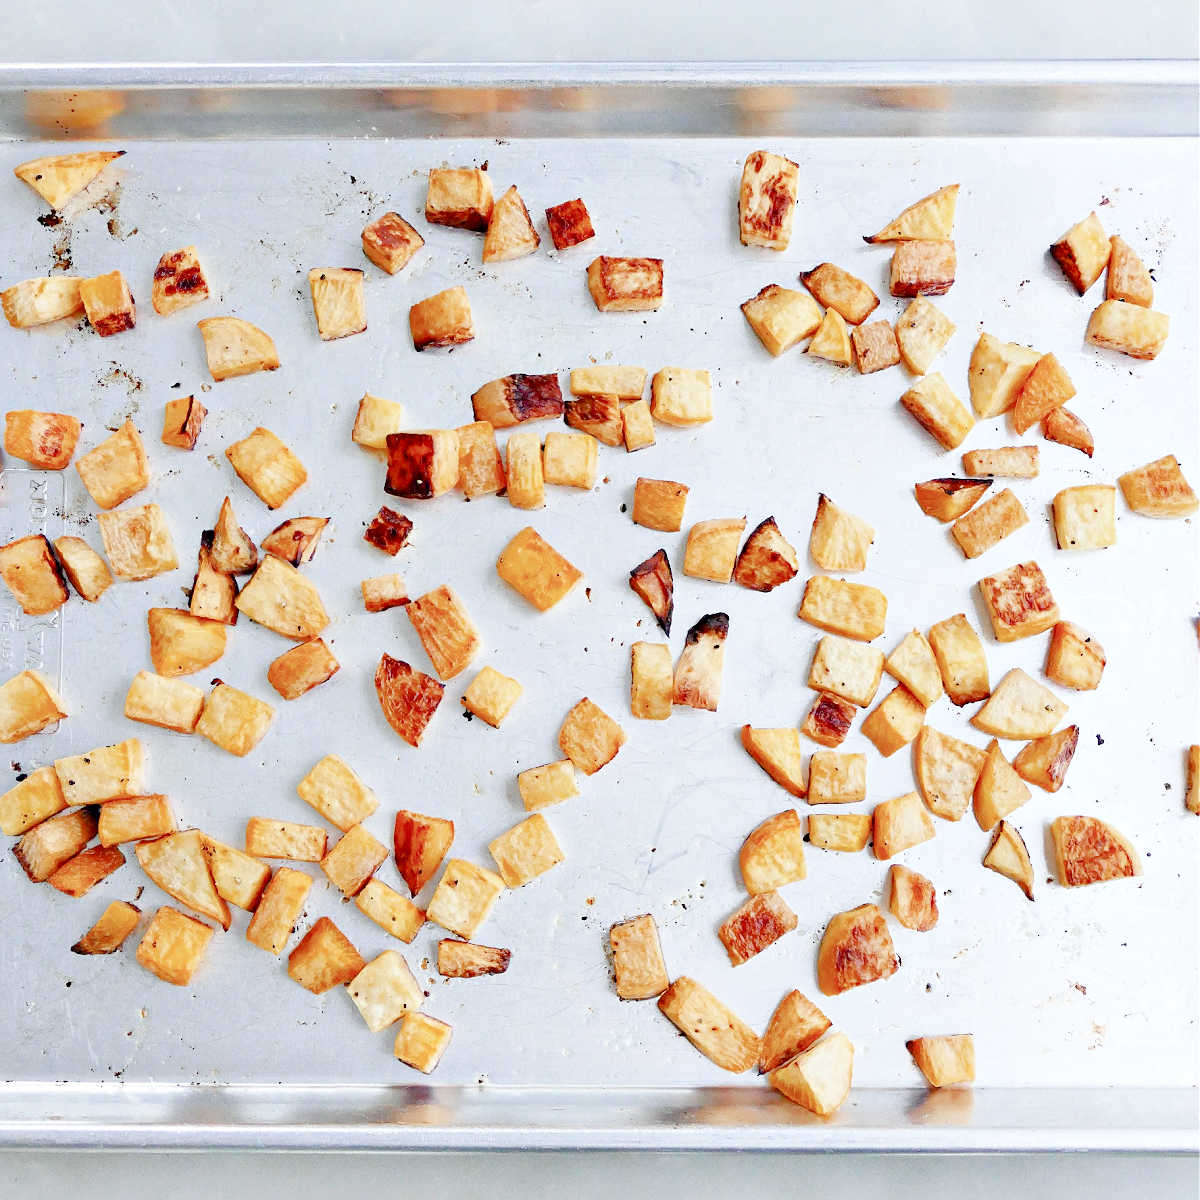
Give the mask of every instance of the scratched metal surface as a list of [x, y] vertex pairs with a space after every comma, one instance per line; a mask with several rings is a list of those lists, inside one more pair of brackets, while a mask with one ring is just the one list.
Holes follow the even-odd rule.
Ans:
[[[881, 896], [888, 867], [869, 856], [808, 851], [809, 879], [785, 889], [800, 928], [744, 967], [730, 968], [714, 929], [741, 900], [735, 852], [750, 827], [792, 802], [739, 749], [739, 725], [799, 722], [811, 697], [804, 684], [817, 632], [794, 617], [804, 577], [766, 596], [681, 576], [682, 537], [638, 529], [623, 511], [639, 474], [689, 483], [687, 518], [771, 515], [802, 550], [819, 490], [870, 520], [879, 532], [864, 579], [888, 593], [887, 650], [906, 632], [961, 610], [982, 624], [972, 585], [982, 574], [1036, 556], [1065, 614], [1098, 635], [1110, 659], [1101, 690], [1069, 698], [1083, 737], [1065, 787], [1016, 813], [1038, 870], [1036, 902], [978, 864], [988, 841], [968, 817], [902, 858], [940, 887], [942, 921], [927, 935], [892, 927], [903, 965], [892, 979], [821, 1003], [857, 1045], [855, 1084], [869, 1090], [917, 1085], [903, 1041], [918, 1033], [974, 1032], [982, 1087], [1194, 1086], [1197, 1058], [1196, 820], [1182, 810], [1183, 746], [1196, 738], [1197, 539], [1194, 522], [1153, 522], [1119, 509], [1117, 547], [1077, 556], [1055, 550], [1047, 513], [1054, 492], [1172, 453], [1198, 478], [1195, 146], [1189, 141], [778, 140], [772, 143], [801, 163], [801, 201], [791, 248], [781, 256], [739, 247], [732, 212], [746, 140], [139, 143], [62, 230], [40, 227], [38, 200], [9, 175], [0, 209], [0, 279], [46, 274], [59, 250], [84, 274], [122, 268], [140, 302], [137, 329], [106, 341], [70, 324], [0, 337], [5, 406], [60, 408], [84, 419], [83, 451], [130, 415], [148, 443], [154, 479], [142, 497], [167, 509], [183, 566], [150, 582], [115, 586], [93, 607], [73, 598], [56, 621], [29, 623], [2, 597], [4, 674], [37, 659], [58, 675], [72, 714], [57, 730], [14, 746], [4, 776], [135, 733], [149, 746], [151, 788], [168, 792], [181, 822], [237, 844], [249, 815], [318, 821], [294, 786], [322, 753], [341, 753], [381, 797], [369, 827], [384, 841], [399, 806], [453, 816], [458, 854], [487, 863], [486, 843], [522, 817], [514, 773], [553, 758], [561, 715], [584, 693], [622, 721], [630, 740], [616, 760], [548, 816], [567, 863], [501, 901], [478, 939], [514, 949], [505, 977], [446, 983], [431, 968], [438, 931], [429, 925], [404, 953], [429, 992], [426, 1008], [456, 1030], [433, 1084], [761, 1087], [717, 1072], [648, 1004], [619, 1004], [612, 994], [604, 937], [611, 921], [649, 910], [659, 920], [669, 970], [698, 977], [759, 1029], [788, 987], [816, 995], [815, 948], [831, 913]], [[422, 1081], [392, 1059], [390, 1034], [369, 1035], [345, 994], [309, 995], [246, 939], [240, 911], [188, 988], [161, 985], [133, 962], [133, 944], [110, 958], [76, 959], [67, 948], [115, 896], [151, 910], [165, 899], [132, 862], [79, 902], [27, 882], [6, 845], [0, 853], [0, 1057], [5, 1081], [380, 1085]], [[1044, 443], [1040, 478], [1013, 482], [1031, 524], [973, 563], [912, 502], [911, 482], [957, 469], [897, 406], [908, 379], [899, 367], [867, 378], [792, 354], [770, 360], [736, 308], [759, 288], [829, 258], [864, 276], [885, 297], [878, 314], [894, 319], [902, 303], [886, 297], [887, 254], [860, 241], [914, 197], [959, 179], [959, 281], [939, 304], [959, 326], [938, 368], [965, 398], [967, 359], [979, 328], [1056, 352], [1080, 389], [1074, 407], [1096, 434], [1096, 458]], [[411, 545], [394, 565], [360, 540], [363, 524], [384, 500], [381, 465], [349, 442], [356, 402], [366, 389], [402, 401], [414, 428], [468, 421], [471, 390], [507, 371], [563, 371], [591, 360], [709, 367], [716, 378], [716, 421], [697, 432], [658, 428], [658, 444], [636, 455], [601, 447], [601, 482], [592, 494], [550, 487], [546, 509], [529, 517], [497, 498], [400, 505], [416, 522]], [[129, 678], [148, 664], [145, 608], [182, 602], [198, 538], [227, 492], [255, 538], [289, 514], [333, 516], [310, 574], [323, 591], [341, 674], [297, 703], [277, 702], [264, 674], [283, 641], [243, 620], [213, 674], [278, 704], [275, 726], [249, 759], [122, 719]], [[430, 163], [487, 161], [498, 190], [517, 182], [532, 212], [582, 194], [599, 236], [573, 251], [484, 268], [478, 236], [419, 224], [427, 246], [397, 278], [367, 268], [368, 333], [329, 345], [316, 338], [304, 274], [310, 266], [363, 265], [357, 240], [364, 219], [387, 208], [417, 215]], [[370, 678], [382, 650], [428, 666], [403, 613], [363, 614], [357, 581], [399, 568], [413, 594], [450, 582], [481, 625], [487, 649], [453, 684], [420, 752], [401, 745], [380, 716]], [[677, 568], [674, 650], [701, 613], [726, 610], [732, 619], [720, 712], [677, 710], [665, 725], [633, 721], [627, 704], [628, 644], [659, 635], [625, 581], [628, 568], [664, 544]], [[1146, 365], [1086, 348], [1081, 335], [1100, 288], [1080, 300], [1045, 256], [1047, 242], [1093, 207], [1146, 257], [1173, 333], [1159, 361]], [[196, 318], [230, 312], [259, 323], [276, 338], [283, 368], [202, 391], [210, 415], [192, 455], [159, 444], [163, 403], [208, 385]], [[1052, 816], [1076, 811], [1111, 819], [1145, 856], [1141, 880], [1072, 892], [1049, 883], [1043, 832]], [[586, 572], [586, 586], [541, 616], [497, 582], [492, 562], [507, 538], [529, 522]], [[74, 531], [99, 545], [93, 510], [73, 470], [48, 477], [7, 469], [0, 532]], [[668, 301], [658, 314], [598, 315], [585, 291], [583, 268], [595, 252], [663, 255]], [[310, 482], [273, 515], [234, 476], [221, 451], [259, 423], [275, 429], [309, 466]], [[453, 353], [413, 353], [405, 315], [413, 301], [457, 282], [469, 288], [479, 336]], [[215, 292], [208, 304], [164, 320], [148, 304], [150, 272], [162, 251], [197, 243]], [[461, 718], [458, 695], [485, 662], [519, 678], [527, 690], [501, 733]], [[317, 877], [301, 926], [330, 914], [370, 958], [390, 940]], [[854, 729], [844, 749], [869, 751], [869, 805], [913, 788], [910, 755], [880, 760]], [[985, 635], [993, 681], [1012, 665], [1040, 669], [1045, 638], [1001, 646]], [[960, 711], [940, 701], [928, 723], [982, 745]], [[978, 424], [964, 449], [1010, 442], [1001, 422]], [[43, 151], [29, 143], [5, 149], [11, 163]]]

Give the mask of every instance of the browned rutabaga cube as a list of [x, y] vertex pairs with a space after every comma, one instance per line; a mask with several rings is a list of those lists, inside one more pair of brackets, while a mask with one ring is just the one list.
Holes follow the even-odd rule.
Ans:
[[732, 965], [740, 965], [764, 950], [788, 932], [796, 928], [799, 919], [776, 890], [752, 895], [719, 927], [718, 935], [726, 949]]
[[383, 505], [377, 515], [373, 518], [364, 534], [364, 540], [390, 556], [394, 556], [406, 545], [413, 526], [412, 520]]
[[546, 209], [545, 214], [552, 240], [556, 249], [561, 251], [581, 243], [594, 237], [594, 229], [587, 209], [582, 199], [577, 198]]
[[388, 459], [387, 473], [384, 488], [390, 494], [410, 499], [429, 499], [453, 490], [458, 485], [460, 469], [458, 434], [456, 430], [431, 430], [423, 432], [401, 432], [388, 434], [386, 440]]
[[154, 271], [152, 290], [152, 303], [155, 311], [161, 315], [166, 315], [209, 298], [208, 284], [198, 258], [195, 246], [186, 246], [179, 250], [162, 255]]
[[424, 240], [415, 228], [395, 212], [386, 212], [369, 223], [363, 230], [361, 237], [364, 254], [375, 265], [390, 275], [400, 271], [424, 244]]

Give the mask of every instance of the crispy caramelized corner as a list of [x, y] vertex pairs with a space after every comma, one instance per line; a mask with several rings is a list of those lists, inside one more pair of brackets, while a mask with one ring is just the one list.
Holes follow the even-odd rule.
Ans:
[[120, 270], [80, 281], [80, 296], [88, 321], [99, 336], [107, 337], [135, 327], [136, 315], [134, 299]]
[[713, 613], [702, 617], [687, 633], [684, 648], [676, 665], [673, 704], [711, 711], [717, 711], [721, 688], [725, 642], [729, 628], [729, 619], [726, 613]]
[[801, 732], [823, 747], [834, 748], [842, 744], [848, 734], [856, 713], [856, 707], [851, 702], [828, 692], [819, 692], [801, 726]]
[[629, 576], [631, 589], [647, 604], [663, 632], [669, 636], [673, 614], [673, 574], [665, 549], [660, 549], [632, 569]]
[[770, 516], [761, 522], [747, 538], [737, 558], [732, 577], [738, 584], [756, 591], [767, 592], [795, 577], [799, 565], [796, 551], [780, 532], [774, 517]]
[[566, 402], [564, 416], [567, 425], [587, 433], [604, 445], [615, 446], [621, 445], [624, 437], [624, 424], [619, 400], [615, 396], [596, 395], [580, 397]]
[[956, 520], [970, 509], [984, 494], [993, 482], [989, 479], [984, 480], [943, 477], [918, 483], [914, 487], [916, 499], [923, 512], [945, 523]]
[[311, 562], [320, 543], [322, 533], [331, 518], [311, 517], [298, 517], [288, 519], [276, 527], [261, 543], [262, 550], [294, 566], [298, 566]]
[[430, 430], [421, 432], [400, 432], [388, 434], [385, 439], [388, 459], [384, 490], [390, 494], [409, 499], [430, 499], [453, 490], [458, 484], [460, 476], [460, 445], [457, 430]]
[[758, 149], [748, 155], [744, 164], [739, 191], [739, 231], [742, 245], [759, 246], [778, 251], [786, 250], [790, 240], [798, 191], [799, 165], [782, 155]]
[[598, 256], [587, 268], [588, 289], [598, 310], [603, 312], [655, 311], [661, 306], [664, 290], [663, 260], [656, 258]]
[[555, 249], [561, 251], [584, 242], [594, 236], [594, 230], [587, 208], [580, 197], [544, 210], [547, 223]]
[[209, 298], [209, 287], [194, 245], [187, 247], [162, 255], [154, 271], [152, 289], [152, 304], [157, 314], [166, 315]]
[[419, 746], [429, 723], [441, 701], [444, 689], [438, 681], [385, 653], [381, 658], [375, 674], [375, 688], [383, 714], [396, 733], [415, 748]]
[[382, 505], [378, 513], [371, 521], [364, 534], [364, 540], [390, 556], [395, 556], [406, 544], [414, 524], [410, 519]]

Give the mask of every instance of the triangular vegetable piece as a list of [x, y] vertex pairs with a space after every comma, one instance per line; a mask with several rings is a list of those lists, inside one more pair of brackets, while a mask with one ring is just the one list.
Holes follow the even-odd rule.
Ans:
[[1063, 406], [1050, 411], [1043, 419], [1042, 428], [1043, 436], [1048, 440], [1080, 451], [1090, 458], [1094, 452], [1094, 438], [1085, 423], [1077, 416]]
[[253, 571], [257, 565], [258, 559], [257, 550], [253, 542], [238, 523], [230, 498], [226, 496], [222, 503], [213, 533], [213, 539], [210, 549], [212, 564], [216, 570], [229, 574], [241, 574]]
[[487, 226], [482, 255], [484, 262], [505, 261], [521, 257], [533, 253], [540, 245], [540, 238], [534, 228], [527, 209], [515, 186], [511, 186], [495, 203]]
[[748, 753], [773, 780], [794, 796], [802, 797], [807, 793], [803, 775], [803, 760], [798, 730], [792, 727], [780, 728], [753, 728], [747, 724], [742, 727], [742, 742]]
[[206, 836], [198, 830], [192, 829], [153, 840], [136, 843], [135, 852], [143, 870], [163, 891], [194, 911], [217, 921], [228, 931], [231, 919], [228, 905], [216, 890], [205, 851]]
[[1050, 734], [1065, 716], [1069, 707], [1022, 670], [1017, 668], [1008, 672], [993, 691], [989, 699], [971, 719], [971, 724], [978, 729], [995, 737], [1019, 740], [1038, 738]]
[[1031, 741], [1019, 753], [1013, 761], [1014, 770], [1023, 780], [1050, 792], [1056, 792], [1061, 787], [1079, 741], [1079, 726], [1072, 725], [1047, 736]]
[[868, 243], [904, 240], [944, 240], [952, 237], [959, 184], [944, 186], [909, 206], [875, 235], [863, 238]]
[[774, 517], [768, 517], [752, 531], [738, 555], [733, 574], [734, 581], [745, 587], [762, 592], [770, 591], [781, 584], [789, 581], [797, 574], [798, 562], [796, 551], [780, 532]]
[[957, 821], [964, 815], [971, 803], [975, 787], [986, 760], [986, 753], [977, 747], [924, 725], [917, 737], [915, 749], [915, 773], [922, 796], [930, 811], [944, 819]]
[[238, 318], [223, 316], [198, 321], [198, 325], [204, 340], [208, 365], [214, 380], [219, 381], [260, 371], [278, 369], [280, 362], [274, 341], [266, 332], [251, 323]]
[[985, 831], [992, 829], [1000, 820], [1029, 800], [1031, 793], [1027, 786], [1004, 756], [997, 740], [993, 738], [987, 749], [985, 761], [974, 790], [974, 812], [978, 825]]
[[845, 320], [836, 309], [827, 308], [820, 325], [811, 339], [806, 351], [810, 355], [830, 361], [841, 366], [849, 366], [853, 358], [849, 333]]
[[1033, 869], [1025, 842], [1018, 830], [1005, 821], [1001, 821], [996, 829], [990, 846], [983, 860], [983, 865], [1011, 880], [1019, 886], [1029, 900], [1033, 901]]
[[1134, 249], [1119, 236], [1113, 236], [1110, 240], [1111, 251], [1107, 270], [1106, 299], [1118, 300], [1148, 308], [1153, 304], [1153, 284], [1151, 275]]
[[1085, 816], [1064, 816], [1055, 819], [1050, 826], [1055, 854], [1055, 863], [1059, 881], [1065, 887], [1088, 885], [1109, 880], [1140, 875], [1142, 871], [1133, 847], [1120, 833], [1099, 819]]
[[53, 209], [58, 210], [73, 196], [90, 184], [111, 161], [123, 155], [125, 151], [92, 151], [40, 158], [21, 164], [14, 169], [14, 174], [38, 193]]

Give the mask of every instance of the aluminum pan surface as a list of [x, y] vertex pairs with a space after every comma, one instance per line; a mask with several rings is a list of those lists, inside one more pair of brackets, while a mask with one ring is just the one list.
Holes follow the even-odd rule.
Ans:
[[[169, 791], [182, 818], [235, 843], [249, 814], [309, 819], [293, 785], [322, 752], [342, 752], [382, 798], [371, 828], [384, 840], [396, 807], [423, 807], [455, 816], [458, 852], [486, 863], [486, 842], [521, 817], [513, 771], [551, 759], [560, 715], [584, 692], [620, 719], [632, 736], [617, 760], [549, 816], [568, 864], [504, 900], [479, 937], [516, 951], [507, 976], [458, 985], [426, 971], [430, 1011], [455, 1025], [455, 1039], [432, 1084], [586, 1088], [758, 1086], [717, 1075], [649, 1006], [614, 1002], [602, 942], [610, 921], [649, 909], [659, 918], [670, 969], [699, 977], [759, 1028], [787, 987], [814, 992], [815, 945], [829, 913], [880, 895], [887, 868], [868, 857], [809, 853], [809, 880], [788, 890], [801, 927], [774, 951], [732, 971], [712, 930], [739, 901], [735, 850], [751, 825], [788, 802], [736, 746], [736, 726], [801, 720], [814, 631], [794, 618], [800, 583], [766, 597], [678, 577], [674, 647], [701, 612], [729, 610], [732, 624], [721, 713], [678, 712], [664, 727], [633, 722], [626, 701], [627, 643], [655, 632], [624, 580], [629, 566], [663, 543], [677, 562], [683, 538], [650, 534], [619, 513], [640, 473], [689, 482], [688, 518], [772, 514], [801, 547], [819, 490], [872, 520], [879, 533], [866, 576], [890, 596], [887, 643], [960, 609], [979, 622], [971, 585], [982, 574], [1036, 555], [1066, 613], [1099, 635], [1110, 657], [1103, 688], [1071, 700], [1085, 735], [1064, 791], [1035, 798], [1018, 816], [1040, 874], [1035, 905], [977, 864], [987, 840], [968, 819], [904, 858], [943, 888], [942, 921], [932, 934], [894, 933], [905, 964], [893, 981], [828, 1001], [827, 1012], [859, 1045], [855, 1084], [869, 1090], [912, 1086], [906, 1036], [968, 1029], [976, 1035], [983, 1083], [996, 1088], [1193, 1087], [1196, 1056], [1195, 822], [1181, 810], [1182, 746], [1195, 737], [1195, 528], [1121, 514], [1117, 549], [1079, 557], [1056, 552], [1044, 512], [1053, 492], [1174, 452], [1196, 474], [1195, 146], [1147, 141], [1037, 141], [996, 148], [977, 141], [779, 141], [802, 167], [801, 217], [785, 255], [740, 249], [731, 216], [744, 141], [593, 143], [522, 141], [273, 143], [141, 146], [122, 161], [116, 214], [88, 211], [72, 225], [75, 270], [124, 269], [143, 302], [137, 331], [109, 341], [62, 328], [8, 336], [9, 395], [84, 416], [86, 445], [131, 413], [147, 437], [156, 478], [147, 494], [169, 510], [184, 567], [170, 576], [114, 588], [95, 609], [75, 601], [62, 612], [63, 686], [76, 711], [57, 736], [24, 742], [12, 756], [26, 766], [138, 731], [151, 749], [151, 786]], [[400, 746], [377, 713], [369, 676], [382, 649], [425, 663], [404, 617], [358, 613], [357, 580], [393, 568], [360, 540], [361, 523], [382, 503], [381, 469], [347, 439], [357, 399], [365, 389], [402, 400], [415, 427], [462, 423], [478, 383], [513, 370], [563, 370], [590, 359], [711, 367], [717, 380], [717, 421], [697, 433], [660, 429], [658, 445], [635, 456], [605, 449], [597, 494], [555, 489], [532, 523], [587, 572], [590, 589], [537, 619], [497, 583], [491, 564], [502, 543], [529, 519], [500, 500], [408, 506], [418, 528], [398, 564], [413, 594], [450, 581], [483, 627], [487, 661], [523, 680], [527, 691], [502, 734], [459, 718], [454, 684], [423, 751]], [[913, 197], [950, 178], [961, 180], [959, 283], [939, 304], [960, 326], [940, 367], [961, 395], [976, 328], [1057, 351], [1081, 391], [1075, 406], [1097, 435], [1094, 461], [1045, 445], [1041, 479], [1014, 484], [1032, 523], [982, 559], [969, 564], [911, 501], [911, 481], [956, 470], [896, 408], [906, 381], [899, 369], [863, 378], [791, 355], [769, 361], [736, 312], [739, 301], [828, 257], [885, 289], [888, 254], [857, 241]], [[6, 851], [0, 878], [0, 969], [13, 981], [0, 1002], [6, 1079], [372, 1086], [404, 1080], [385, 1035], [371, 1039], [344, 996], [309, 997], [235, 931], [215, 943], [193, 988], [156, 986], [129, 959], [76, 960], [65, 950], [108, 901], [144, 881], [130, 866], [78, 904], [27, 884]], [[331, 535], [310, 569], [336, 619], [330, 634], [344, 670], [330, 685], [289, 706], [250, 760], [229, 760], [205, 743], [126, 724], [119, 713], [128, 678], [146, 663], [143, 611], [150, 603], [178, 603], [195, 543], [227, 490], [256, 538], [289, 513], [333, 514]], [[369, 333], [328, 346], [315, 339], [304, 274], [313, 265], [358, 264], [357, 235], [366, 216], [387, 207], [419, 212], [428, 164], [486, 160], [499, 188], [517, 181], [532, 211], [583, 194], [599, 230], [595, 252], [660, 254], [668, 260], [668, 304], [658, 315], [597, 316], [582, 285], [590, 248], [483, 269], [476, 237], [438, 228], [405, 274], [368, 280]], [[1043, 255], [1047, 241], [1093, 206], [1157, 269], [1158, 305], [1174, 319], [1168, 350], [1152, 365], [1095, 354], [1080, 339], [1093, 299], [1077, 299]], [[211, 415], [194, 456], [156, 443], [163, 401], [208, 379], [192, 318], [230, 310], [262, 324], [278, 341], [282, 370], [216, 386], [203, 396]], [[1106, 815], [1147, 855], [1143, 880], [1075, 893], [1047, 885], [1041, 827], [1054, 814], [1079, 811]], [[281, 514], [271, 515], [235, 480], [220, 450], [259, 422], [277, 429], [310, 467], [310, 483]], [[452, 355], [414, 355], [404, 319], [413, 300], [460, 281], [469, 287], [480, 335]], [[160, 321], [144, 298], [159, 253], [196, 241], [220, 297], [194, 313]], [[0, 220], [3, 279], [45, 272], [58, 231], [40, 228], [35, 198], [16, 189]], [[282, 648], [276, 637], [243, 621], [217, 670], [228, 681], [270, 699], [264, 667]], [[318, 880], [307, 915], [334, 915], [370, 957], [386, 940]], [[78, 480], [64, 472], [46, 526], [98, 536]], [[871, 802], [912, 788], [909, 758], [870, 755]], [[1043, 640], [1002, 647], [986, 639], [994, 679], [1010, 665], [1040, 668]], [[944, 701], [930, 723], [982, 745]], [[1005, 444], [1006, 429], [980, 425], [967, 446]], [[437, 940], [428, 927], [407, 956], [417, 968]], [[14, 496], [30, 476], [9, 472]]]

